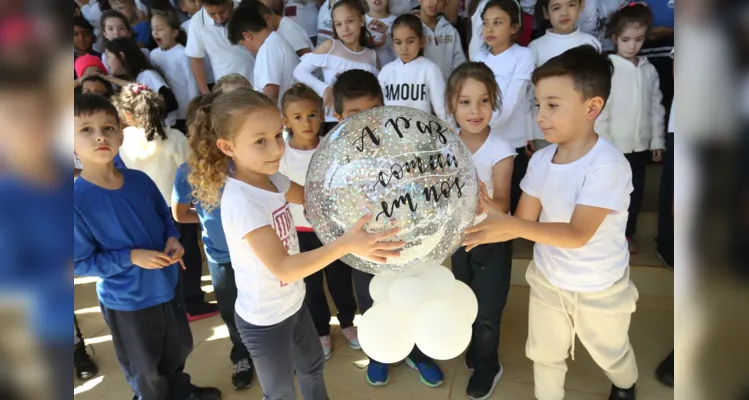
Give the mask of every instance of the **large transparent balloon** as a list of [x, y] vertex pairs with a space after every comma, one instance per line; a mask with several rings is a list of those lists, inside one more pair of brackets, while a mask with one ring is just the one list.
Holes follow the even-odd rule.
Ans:
[[372, 214], [372, 219], [365, 228], [372, 233], [398, 227], [402, 229], [395, 239], [407, 242], [400, 257], [389, 259], [387, 264], [378, 264], [350, 255], [341, 259], [353, 267], [369, 273], [390, 272], [400, 274], [411, 274], [424, 265], [441, 263], [459, 247], [464, 238], [464, 230], [474, 222], [478, 198], [478, 183], [470, 152], [455, 133], [443, 122], [432, 115], [412, 108], [387, 106], [375, 108], [356, 115], [337, 125], [322, 141], [312, 157], [306, 177], [305, 193], [308, 218], [322, 242], [327, 243], [341, 236], [365, 214]]

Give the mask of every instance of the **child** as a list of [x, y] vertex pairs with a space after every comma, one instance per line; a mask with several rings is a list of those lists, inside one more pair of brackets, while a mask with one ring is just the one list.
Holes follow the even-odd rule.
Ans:
[[[216, 208], [209, 212], [204, 209], [199, 202], [194, 201], [192, 193], [195, 189], [188, 181], [188, 176], [192, 167], [186, 162], [179, 167], [176, 174], [172, 195], [172, 214], [175, 221], [186, 225], [199, 223], [202, 231], [202, 240], [214, 291], [221, 317], [227, 327], [232, 344], [232, 348], [229, 355], [233, 365], [232, 382], [232, 387], [238, 390], [251, 387], [254, 376], [250, 356], [242, 341], [234, 317], [235, 311], [234, 307], [237, 297], [237, 289], [232, 265], [221, 221], [220, 209]], [[200, 95], [190, 102], [187, 112], [187, 125], [194, 127], [199, 124], [202, 118], [207, 118], [211, 103], [217, 95]], [[189, 137], [196, 137], [195, 133], [190, 133]]]
[[[383, 93], [375, 75], [369, 72], [361, 70], [350, 70], [341, 74], [333, 87], [335, 114], [336, 118], [340, 121], [364, 111], [384, 105]], [[419, 372], [421, 382], [430, 387], [437, 387], [442, 385], [444, 381], [444, 376], [438, 365], [415, 346], [405, 361], [409, 367]], [[363, 314], [372, 307], [373, 301], [369, 292], [369, 285], [374, 275], [366, 273], [356, 269], [352, 269], [352, 278], [360, 313]], [[373, 386], [382, 386], [387, 384], [389, 380], [389, 366], [370, 359], [367, 369], [366, 378], [369, 384]]]
[[[264, 4], [258, 0], [249, 0], [242, 3], [242, 8], [247, 8], [259, 13], [266, 23], [270, 30], [278, 33], [292, 48], [297, 56], [300, 57], [313, 51], [314, 47], [305, 30], [290, 18], [276, 15]], [[286, 93], [284, 91], [279, 93]]]
[[256, 54], [254, 73], [254, 81], [256, 89], [269, 97], [275, 102], [280, 105], [281, 94], [286, 92], [295, 82], [293, 75], [294, 70], [299, 63], [299, 59], [291, 45], [277, 32], [272, 30], [263, 16], [252, 8], [243, 6], [234, 11], [228, 24], [228, 38], [231, 43], [243, 45], [247, 50]]
[[397, 16], [389, 14], [388, 10], [389, 0], [366, 0], [369, 10], [366, 15], [366, 26], [372, 39], [370, 45], [376, 50], [379, 62], [383, 67], [396, 59], [396, 56], [393, 47], [392, 35], [391, 28]]
[[[102, 31], [102, 35], [104, 39], [104, 47], [110, 41], [114, 40], [120, 37], [132, 38], [132, 32], [126, 16], [119, 12], [114, 10], [109, 10], [104, 12], [101, 18]], [[140, 48], [140, 51], [148, 58], [150, 54], [149, 50], [144, 48]], [[101, 56], [101, 60], [104, 65], [108, 67], [106, 63], [106, 54], [104, 50]], [[112, 74], [112, 71], [108, 69], [108, 73]]]
[[336, 0], [326, 0], [321, 4], [319, 5], [319, 9], [317, 17], [317, 31], [316, 45], [319, 46], [326, 41], [334, 39], [334, 33], [332, 17], [332, 7]]
[[153, 37], [158, 47], [152, 50], [150, 54], [151, 62], [163, 72], [169, 87], [173, 90], [178, 106], [176, 113], [176, 121], [174, 128], [186, 133], [185, 119], [187, 107], [190, 101], [199, 94], [197, 85], [191, 68], [189, 59], [185, 54], [184, 44], [186, 40], [185, 34], [180, 28], [179, 19], [174, 11], [166, 11], [152, 10], [151, 24], [153, 32]]
[[224, 93], [232, 91], [238, 89], [242, 88], [247, 89], [253, 89], [253, 87], [249, 80], [243, 76], [239, 74], [233, 73], [224, 76], [218, 80], [212, 90], [213, 93]]
[[87, 76], [82, 79], [80, 85], [80, 89], [82, 94], [90, 93], [97, 94], [105, 97], [106, 98], [110, 98], [113, 93], [113, 89], [110, 83], [100, 77], [101, 76], [94, 75], [90, 76]]
[[193, 195], [207, 211], [213, 210], [220, 203], [223, 226], [237, 281], [236, 322], [243, 341], [252, 357], [265, 398], [272, 400], [296, 398], [294, 378], [295, 372], [304, 400], [328, 399], [323, 377], [324, 355], [308, 310], [304, 305], [305, 289], [303, 279], [350, 252], [381, 262], [400, 253], [394, 250], [403, 246], [404, 242], [381, 242], [398, 231], [394, 230], [378, 234], [368, 234], [362, 229], [370, 216], [362, 218], [347, 234], [323, 247], [300, 254], [297, 236], [287, 202], [303, 203], [303, 189], [277, 171], [285, 150], [281, 116], [275, 103], [259, 92], [241, 89], [219, 95], [211, 105], [210, 116], [202, 119], [202, 127], [196, 126], [191, 144], [194, 150], [189, 180], [195, 188]]
[[510, 210], [514, 213], [521, 195], [520, 182], [527, 168], [529, 152], [525, 151], [528, 144], [528, 122], [532, 116], [529, 109], [528, 89], [534, 66], [533, 54], [530, 50], [514, 43], [520, 28], [521, 11], [517, 2], [513, 0], [490, 0], [480, 14], [483, 22], [482, 35], [486, 45], [476, 56], [475, 61], [482, 62], [489, 66], [493, 72], [501, 93], [501, 110], [491, 123], [493, 133], [508, 141], [519, 154], [514, 160]]
[[80, 79], [89, 76], [94, 75], [107, 74], [107, 69], [101, 61], [99, 57], [91, 54], [86, 54], [80, 56], [76, 58], [74, 67], [76, 76]]
[[[323, 136], [338, 123], [334, 115], [333, 99], [331, 86], [339, 74], [347, 70], [359, 69], [371, 72], [376, 75], [380, 67], [375, 50], [367, 48], [369, 41], [369, 34], [365, 27], [364, 12], [362, 4], [359, 0], [339, 0], [332, 8], [332, 15], [335, 26], [334, 33], [334, 40], [326, 41], [319, 45], [313, 53], [304, 56], [294, 72], [294, 77], [301, 83], [313, 89], [323, 100], [325, 111], [325, 124], [323, 132]], [[312, 74], [317, 69], [321, 69], [325, 81], [320, 80]]]
[[[467, 15], [470, 15], [471, 37], [469, 44], [469, 59], [475, 62], [475, 58], [481, 51], [484, 43], [484, 39], [482, 35], [483, 22], [482, 17], [483, 11], [490, 0], [471, 1]], [[534, 23], [533, 18], [533, 10], [537, 0], [523, 0], [518, 2], [518, 8], [521, 9], [521, 15], [519, 16], [518, 31], [515, 35], [515, 42], [521, 46], [527, 46], [530, 41]]]
[[594, 36], [581, 31], [577, 26], [579, 16], [584, 0], [537, 0], [535, 16], [540, 26], [547, 25], [546, 20], [550, 23], [550, 27], [543, 36], [532, 41], [528, 46], [533, 52], [536, 66], [538, 67], [546, 63], [550, 59], [561, 54], [567, 50], [578, 46], [588, 44], [600, 49], [602, 44]]
[[634, 189], [631, 195], [628, 219], [625, 234], [629, 243], [630, 254], [637, 252], [632, 240], [636, 232], [637, 220], [644, 195], [646, 168], [649, 161], [660, 161], [665, 144], [665, 110], [661, 102], [662, 98], [657, 71], [647, 58], [638, 55], [651, 26], [652, 14], [648, 6], [641, 3], [629, 3], [614, 14], [608, 29], [610, 37], [615, 44], [616, 53], [609, 56], [614, 66], [611, 91], [609, 101], [596, 122], [596, 132], [622, 151], [630, 164]]
[[378, 76], [385, 98], [385, 105], [404, 106], [412, 107], [429, 113], [432, 112], [446, 122], [444, 94], [446, 89], [444, 80], [439, 67], [423, 55], [424, 40], [423, 25], [417, 16], [410, 14], [405, 14], [396, 18], [391, 31], [395, 49], [398, 55], [397, 59], [384, 67]]
[[107, 43], [105, 52], [106, 62], [114, 76], [99, 75], [111, 83], [123, 87], [135, 82], [148, 87], [162, 96], [165, 104], [166, 120], [167, 126], [173, 126], [176, 122], [176, 114], [179, 104], [173, 92], [166, 82], [161, 72], [151, 64], [147, 57], [143, 54], [132, 39], [121, 37]]
[[424, 51], [424, 55], [440, 67], [444, 79], [446, 80], [453, 70], [466, 61], [461, 42], [458, 32], [445, 17], [441, 15], [447, 0], [420, 0], [421, 4], [421, 8], [419, 16], [424, 25], [426, 44]]
[[630, 167], [621, 152], [594, 132], [594, 122], [604, 106], [611, 87], [612, 63], [593, 46], [585, 45], [570, 50], [550, 60], [534, 72], [535, 97], [539, 108], [537, 121], [551, 145], [535, 153], [521, 185], [523, 193], [517, 212], [512, 216], [496, 211], [485, 199], [481, 200], [490, 211], [485, 221], [469, 229], [466, 241], [469, 251], [478, 244], [505, 241], [520, 237], [536, 242], [533, 260], [525, 275], [530, 285], [529, 330], [525, 353], [534, 363], [535, 397], [540, 400], [563, 399], [567, 352], [570, 348], [573, 361], [576, 335], [613, 384], [609, 399], [634, 400], [638, 372], [633, 351], [628, 338], [629, 323], [639, 293], [629, 279], [629, 254], [624, 233], [632, 184]]
[[75, 137], [75, 151], [81, 159], [83, 170], [74, 185], [74, 273], [79, 276], [95, 276], [101, 278], [96, 285], [102, 313], [111, 333], [116, 356], [136, 398], [169, 398], [220, 399], [220, 390], [213, 388], [197, 388], [190, 383], [190, 376], [183, 371], [185, 362], [192, 348], [192, 337], [185, 315], [180, 295], [176, 292], [178, 268], [183, 252], [167, 206], [158, 188], [145, 173], [131, 169], [120, 170], [114, 167], [113, 160], [123, 140], [117, 109], [102, 96], [87, 94], [76, 98], [74, 115]]
[[[306, 289], [305, 303], [309, 310], [323, 349], [325, 359], [329, 360], [332, 355], [332, 347], [330, 335], [330, 324], [331, 314], [323, 285], [325, 279], [338, 313], [339, 326], [350, 347], [357, 350], [361, 348], [358, 341], [357, 331], [353, 324], [356, 307], [351, 278], [351, 267], [337, 259], [323, 269], [304, 278]], [[290, 133], [279, 169], [280, 172], [299, 185], [304, 186], [308, 167], [316, 148], [320, 141], [318, 134], [321, 126], [322, 100], [313, 90], [301, 84], [297, 84], [285, 93], [282, 100], [283, 124]], [[303, 206], [292, 204], [290, 208], [296, 227], [301, 252], [313, 250], [323, 246], [304, 214]]]
[[[202, 0], [175, 0], [177, 6], [183, 14], [189, 17], [182, 23], [181, 27], [184, 32], [190, 32], [190, 22], [192, 17], [202, 9]], [[210, 91], [215, 82], [212, 66], [210, 59], [211, 58], [206, 55], [203, 59], [206, 83]]]
[[254, 56], [241, 46], [231, 44], [226, 35], [225, 27], [233, 10], [239, 5], [232, 0], [204, 0], [202, 9], [191, 17], [188, 33], [188, 39], [185, 52], [187, 56], [191, 57], [191, 66], [201, 94], [206, 94], [210, 92], [207, 69], [205, 65], [204, 57], [210, 57], [211, 68], [213, 77], [218, 79], [231, 73], [239, 73], [252, 82], [254, 70]]
[[[95, 39], [93, 26], [83, 17], [76, 17], [73, 19], [74, 45], [75, 58], [85, 55], [91, 55], [100, 58], [101, 54], [93, 50], [93, 47]], [[81, 77], [79, 75], [75, 77]]]
[[[499, 107], [500, 91], [491, 69], [482, 63], [470, 62], [458, 67], [450, 76], [446, 95], [449, 111], [459, 127], [459, 135], [470, 151], [480, 180], [484, 183], [492, 204], [504, 214], [510, 211], [510, 189], [513, 172], [513, 159], [516, 155], [516, 149], [490, 126], [491, 115]], [[489, 398], [503, 373], [502, 365], [497, 360], [502, 315], [508, 296], [512, 263], [512, 248], [510, 242], [484, 244], [467, 253], [465, 247], [460, 247], [451, 257], [453, 271], [455, 278], [463, 282], [473, 289], [479, 304], [477, 320], [473, 323], [472, 339], [466, 354], [466, 364], [473, 372], [466, 388], [467, 397], [474, 400]], [[486, 9], [490, 11], [491, 3]]]
[[138, 9], [134, 0], [109, 0], [112, 9], [121, 13], [127, 18], [127, 21], [132, 28], [135, 40], [138, 44], [138, 46], [143, 48], [148, 47], [151, 41], [151, 28], [150, 23]]
[[289, 18], [303, 28], [307, 35], [313, 45], [317, 42], [317, 37], [318, 33], [317, 22], [319, 12], [317, 2], [316, 0], [285, 0], [284, 3], [283, 15]]

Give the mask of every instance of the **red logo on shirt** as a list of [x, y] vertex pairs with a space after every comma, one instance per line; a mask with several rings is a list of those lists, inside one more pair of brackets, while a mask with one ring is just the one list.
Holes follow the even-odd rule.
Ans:
[[[289, 254], [297, 254], [299, 250], [298, 240], [294, 229], [293, 220], [287, 202], [284, 205], [276, 210], [272, 213], [273, 227], [274, 230]], [[280, 284], [281, 287], [287, 286], [288, 284], [281, 281]]]

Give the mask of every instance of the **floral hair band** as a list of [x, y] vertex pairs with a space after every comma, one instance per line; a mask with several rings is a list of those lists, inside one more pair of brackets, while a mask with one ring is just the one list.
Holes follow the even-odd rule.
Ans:
[[647, 3], [646, 3], [642, 1], [632, 1], [628, 2], [623, 2], [620, 7], [619, 10], [623, 9], [627, 7], [632, 7], [637, 5], [641, 5], [647, 7], [648, 7]]
[[141, 84], [137, 84], [132, 87], [132, 92], [137, 95], [138, 94], [142, 91], [149, 91], [150, 89], [150, 88], [146, 86]]

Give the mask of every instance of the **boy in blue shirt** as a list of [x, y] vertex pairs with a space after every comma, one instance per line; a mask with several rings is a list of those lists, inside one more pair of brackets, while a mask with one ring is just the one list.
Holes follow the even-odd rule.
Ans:
[[197, 400], [220, 399], [220, 390], [213, 388], [197, 388], [190, 383], [190, 376], [183, 371], [186, 359], [192, 349], [192, 338], [181, 296], [177, 290], [178, 268], [184, 250], [181, 245], [168, 208], [155, 183], [141, 171], [116, 168], [113, 161], [123, 140], [117, 109], [106, 99], [98, 95], [85, 94], [76, 98], [74, 111], [75, 151], [84, 167], [74, 185], [74, 273], [79, 276], [95, 276], [101, 278], [97, 284], [97, 292], [102, 313], [110, 329], [117, 359], [137, 399], [180, 399]]

